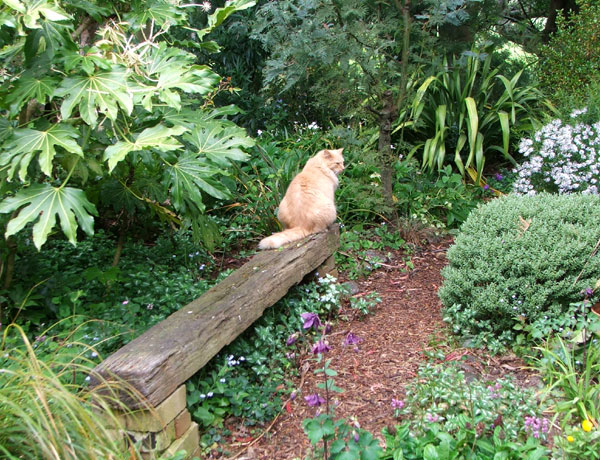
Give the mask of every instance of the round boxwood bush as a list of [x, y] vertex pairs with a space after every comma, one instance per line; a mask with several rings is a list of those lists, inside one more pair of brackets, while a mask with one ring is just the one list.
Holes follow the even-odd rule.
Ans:
[[473, 338], [476, 345], [487, 344], [491, 349], [507, 344], [515, 338], [514, 325], [548, 320], [548, 324], [568, 311], [571, 304], [582, 300], [582, 291], [594, 286], [600, 275], [600, 254], [594, 253], [600, 238], [600, 197], [593, 195], [552, 195], [544, 193], [532, 196], [510, 195], [493, 200], [472, 212], [463, 225], [448, 253], [449, 264], [442, 272], [444, 280], [439, 295], [445, 308], [445, 320], [452, 324], [455, 333]]

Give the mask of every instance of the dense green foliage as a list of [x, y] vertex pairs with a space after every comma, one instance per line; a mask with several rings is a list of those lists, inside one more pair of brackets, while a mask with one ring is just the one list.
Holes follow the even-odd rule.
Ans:
[[[336, 195], [342, 242], [335, 261], [346, 279], [365, 277], [383, 265], [409, 272], [420, 247], [449, 233], [457, 235], [441, 292], [447, 321], [467, 345], [498, 350], [510, 343], [540, 371], [546, 388], [535, 397], [507, 379], [489, 382], [463, 371], [463, 363], [424, 366], [407, 386], [405, 400], [391, 399], [399, 427], [387, 429], [385, 459], [526, 459], [561, 458], [598, 458], [598, 325], [589, 312], [598, 295], [600, 206], [597, 196], [496, 196], [511, 192], [598, 192], [598, 5], [592, 1], [571, 1], [426, 0], [415, 2], [284, 0], [278, 2], [241, 0], [194, 3], [177, 0], [4, 0], [0, 5], [0, 223], [5, 238], [0, 243], [0, 333], [0, 376], [0, 457], [40, 458], [55, 448], [61, 458], [131, 458], [137, 455], [105, 438], [106, 430], [91, 410], [85, 376], [98, 361], [207, 290], [242, 259], [254, 254], [257, 239], [281, 228], [275, 213], [287, 186], [309, 157], [324, 148], [344, 148], [346, 164]], [[381, 300], [376, 291], [346, 298], [346, 288], [329, 277], [298, 286], [186, 383], [189, 409], [201, 429], [203, 453], [227, 450], [232, 420], [254, 436], [298, 394], [292, 383], [306, 363], [316, 361], [317, 389], [327, 394], [326, 410], [301, 422], [317, 457], [376, 459], [381, 452], [377, 436], [360, 428], [356, 418], [336, 419], [328, 398], [345, 385], [324, 355], [337, 338], [331, 324], [372, 314]], [[508, 42], [513, 40], [535, 54], [556, 22], [558, 31], [541, 51], [539, 61]], [[324, 324], [314, 330], [303, 325], [302, 314], [319, 315]], [[557, 108], [547, 104], [536, 79], [538, 74]], [[322, 405], [316, 394], [299, 396], [310, 405]], [[554, 431], [546, 431], [551, 412]], [[252, 130], [254, 140], [237, 123]]]
[[571, 16], [568, 20], [559, 15], [557, 22], [558, 30], [551, 38], [550, 42], [541, 49], [541, 57], [542, 61], [539, 70], [541, 83], [547, 88], [554, 99], [558, 100], [584, 97], [590, 90], [590, 84], [597, 83], [600, 78], [600, 4], [592, 0], [578, 0], [579, 12]]
[[[59, 220], [62, 231], [74, 245], [79, 227], [90, 236], [99, 209], [104, 218], [117, 218], [125, 228], [136, 213], [155, 215], [174, 224], [192, 225], [198, 234], [207, 200], [229, 196], [229, 191], [218, 178], [227, 175], [232, 163], [247, 158], [241, 148], [253, 145], [245, 132], [226, 120], [226, 115], [237, 112], [233, 107], [218, 109], [211, 107], [212, 97], [221, 89], [220, 78], [209, 67], [196, 65], [194, 55], [167, 40], [170, 29], [187, 26], [187, 10], [181, 3], [158, 0], [111, 4], [71, 1], [55, 2], [26, 0], [5, 2], [0, 11], [2, 22], [0, 44], [5, 51], [0, 55], [3, 68], [0, 106], [4, 114], [0, 136], [0, 173], [3, 197], [0, 213], [11, 214], [4, 233], [8, 237], [33, 224], [33, 242], [39, 250]], [[234, 11], [252, 6], [252, 1], [240, 0], [210, 14], [206, 29], [193, 31], [200, 47], [213, 45], [201, 42], [202, 38]], [[114, 15], [122, 17], [118, 23], [109, 19]]]
[[130, 241], [125, 243], [119, 266], [112, 265], [115, 242], [103, 231], [74, 247], [65, 240], [50, 240], [41, 254], [31, 245], [19, 249], [20, 257], [15, 274], [16, 282], [10, 291], [1, 291], [3, 306], [0, 319], [4, 324], [19, 322], [30, 334], [42, 335], [42, 331], [55, 321], [60, 321], [54, 332], [69, 330], [78, 325], [76, 340], [97, 347], [101, 353], [113, 351], [203, 293], [215, 282], [210, 274], [214, 272], [216, 262], [204, 251], [198, 249], [189, 232], [159, 238], [150, 246]]
[[565, 195], [561, 196], [543, 194], [534, 196], [508, 196], [494, 200], [472, 212], [448, 252], [449, 266], [443, 270], [444, 282], [438, 293], [445, 307], [445, 319], [452, 324], [454, 332], [464, 337], [472, 337], [477, 345], [486, 344], [494, 349], [498, 344], [507, 345], [515, 338], [514, 326], [523, 323], [530, 324], [545, 319], [559, 317], [568, 311], [569, 305], [582, 299], [582, 290], [595, 286], [600, 268], [600, 260], [595, 256], [594, 248], [600, 237], [600, 197], [591, 195]]
[[504, 159], [516, 164], [511, 152], [516, 136], [537, 126], [543, 96], [534, 86], [521, 84], [520, 79], [525, 69], [521, 69], [514, 75], [506, 76], [500, 73], [500, 69], [492, 65], [492, 54], [485, 49], [476, 49], [449, 60], [444, 58], [442, 70], [434, 76], [427, 78], [418, 90], [412, 104], [412, 117], [414, 121], [414, 130], [418, 133], [416, 149], [422, 149], [422, 165], [430, 170], [440, 169], [451, 159], [463, 176], [467, 168], [475, 168], [478, 175], [477, 184], [483, 171], [485, 161]]
[[232, 415], [240, 418], [248, 425], [254, 425], [273, 419], [282, 409], [283, 397], [289, 395], [294, 388], [290, 386], [289, 374], [298, 372], [301, 357], [307, 343], [312, 336], [299, 336], [302, 326], [301, 313], [313, 313], [321, 315], [324, 321], [336, 319], [343, 292], [332, 278], [322, 278], [318, 282], [300, 286], [265, 312], [253, 327], [220, 352], [211, 362], [187, 382], [188, 405], [194, 419], [207, 430], [201, 445], [206, 448], [219, 441], [224, 433], [216, 431], [210, 427], [223, 427], [224, 419]]

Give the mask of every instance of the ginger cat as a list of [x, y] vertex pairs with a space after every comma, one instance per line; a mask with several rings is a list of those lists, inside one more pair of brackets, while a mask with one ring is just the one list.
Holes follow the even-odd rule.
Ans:
[[322, 150], [308, 160], [302, 171], [292, 180], [280, 205], [277, 216], [284, 227], [284, 231], [276, 233], [260, 241], [258, 249], [269, 249], [278, 248], [293, 241], [299, 240], [311, 234], [323, 231], [336, 220], [336, 209], [334, 199], [334, 193], [338, 185], [338, 176], [344, 169], [343, 148], [335, 150]]

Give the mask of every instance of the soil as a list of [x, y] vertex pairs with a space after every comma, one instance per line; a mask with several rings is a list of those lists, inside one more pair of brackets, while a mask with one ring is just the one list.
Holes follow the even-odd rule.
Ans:
[[[539, 377], [529, 371], [515, 355], [491, 356], [481, 349], [463, 348], [454, 343], [441, 315], [441, 306], [437, 293], [442, 280], [440, 271], [447, 263], [445, 253], [452, 240], [446, 240], [415, 252], [408, 259], [405, 253], [397, 252], [366, 279], [354, 281], [355, 298], [377, 291], [382, 301], [369, 315], [362, 316], [344, 306], [340, 317], [348, 316], [349, 321], [338, 321], [328, 336], [331, 349], [326, 356], [332, 359], [330, 367], [339, 373], [334, 382], [345, 391], [336, 396], [335, 416], [346, 418], [355, 417], [362, 426], [383, 442], [382, 429], [397, 423], [391, 403], [393, 399], [403, 399], [406, 385], [415, 377], [419, 366], [428, 361], [428, 351], [442, 352], [445, 361], [458, 360], [466, 375], [491, 380], [510, 374], [517, 383], [523, 386], [539, 385]], [[221, 445], [219, 450], [235, 454], [228, 457], [220, 457], [216, 454], [210, 458], [249, 460], [282, 460], [303, 459], [310, 451], [310, 444], [302, 428], [302, 420], [315, 416], [316, 409], [307, 405], [304, 396], [317, 392], [318, 379], [313, 373], [316, 364], [307, 353], [302, 362], [300, 375], [294, 382], [299, 391], [298, 397], [285, 403], [279, 416], [260, 432], [251, 432], [241, 424], [233, 422], [230, 426], [233, 432], [227, 446]], [[362, 340], [356, 347], [344, 345], [345, 337], [351, 332]], [[405, 263], [409, 260], [415, 268], [409, 269]]]

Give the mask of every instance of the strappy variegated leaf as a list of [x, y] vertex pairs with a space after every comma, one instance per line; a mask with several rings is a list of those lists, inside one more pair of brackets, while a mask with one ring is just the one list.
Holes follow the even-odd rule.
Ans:
[[88, 201], [83, 191], [69, 187], [54, 187], [48, 184], [36, 184], [19, 190], [15, 196], [9, 197], [0, 202], [0, 213], [9, 213], [20, 210], [16, 216], [9, 221], [5, 235], [7, 237], [15, 234], [25, 227], [29, 223], [36, 222], [33, 227], [33, 242], [39, 250], [45, 242], [50, 232], [56, 224], [57, 216], [62, 230], [72, 244], [76, 245], [76, 236], [78, 225], [89, 235], [93, 234], [93, 215], [98, 215], [95, 206]]

